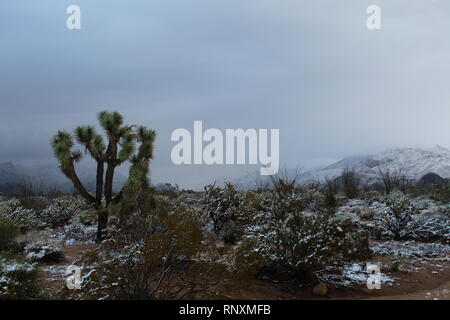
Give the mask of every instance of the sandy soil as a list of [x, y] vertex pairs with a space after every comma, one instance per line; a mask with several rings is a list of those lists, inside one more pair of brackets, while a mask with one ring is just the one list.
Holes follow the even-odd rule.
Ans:
[[[359, 299], [394, 300], [450, 300], [450, 262], [441, 263], [439, 268], [432, 264], [423, 268], [419, 271], [410, 272], [402, 271], [389, 272], [389, 276], [396, 278], [392, 286], [384, 286], [379, 290], [368, 290], [364, 285], [347, 288], [336, 288], [329, 285], [329, 292], [327, 296], [323, 297], [314, 296], [311, 288], [293, 290], [288, 285], [280, 283], [273, 283], [265, 281], [257, 281], [254, 287], [241, 290], [237, 293], [225, 297], [231, 299], [257, 299], [280, 300], [289, 299], [293, 300], [304, 299], [351, 299], [355, 300]], [[79, 257], [82, 251], [94, 247], [94, 244], [70, 244], [64, 246], [63, 250], [67, 259], [58, 265], [50, 266], [53, 268], [58, 268], [62, 271]], [[55, 273], [48, 270], [49, 266], [42, 265], [42, 268], [47, 279], [48, 284], [54, 293], [58, 292], [65, 283], [61, 274], [59, 280], [55, 280]], [[382, 261], [388, 258], [387, 257], [374, 257], [371, 261]]]

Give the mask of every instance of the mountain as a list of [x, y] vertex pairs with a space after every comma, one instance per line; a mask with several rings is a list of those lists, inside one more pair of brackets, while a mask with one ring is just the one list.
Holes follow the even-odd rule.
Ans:
[[426, 187], [432, 185], [438, 185], [445, 184], [449, 183], [449, 179], [445, 179], [438, 175], [434, 173], [427, 173], [418, 180], [416, 184], [419, 187]]
[[364, 184], [373, 184], [379, 181], [379, 170], [400, 171], [413, 181], [417, 181], [422, 177], [427, 174], [433, 173], [443, 178], [450, 178], [450, 150], [439, 145], [429, 149], [411, 148], [392, 148], [375, 155], [369, 156], [361, 156], [346, 158], [317, 171], [305, 173], [309, 177], [313, 177], [322, 182], [326, 177], [333, 178], [338, 176], [344, 168], [353, 168], [361, 177]]
[[20, 173], [18, 172], [16, 168], [11, 162], [6, 162], [8, 163], [0, 163], [0, 183], [13, 183], [17, 181], [20, 177]]
[[[357, 155], [344, 158], [336, 162], [320, 168], [310, 169], [305, 171], [288, 169], [280, 169], [279, 175], [288, 177], [292, 180], [295, 176], [298, 183], [303, 184], [314, 182], [324, 182], [328, 179], [333, 179], [339, 177], [344, 169], [354, 169], [361, 178], [361, 184], [368, 186], [378, 184], [381, 182], [379, 175], [379, 170], [400, 171], [415, 183], [418, 183], [423, 176], [427, 176], [420, 183], [430, 183], [430, 181], [450, 181], [450, 150], [441, 146], [437, 146], [428, 149], [414, 148], [392, 148], [373, 155]], [[226, 177], [222, 179], [217, 179], [216, 183], [220, 185], [225, 181], [230, 181], [236, 185], [239, 189], [251, 189], [258, 185], [261, 186], [266, 183], [270, 183], [270, 177], [263, 177], [259, 175], [259, 170], [241, 176], [237, 178]]]
[[[70, 180], [61, 173], [60, 169], [56, 166], [22, 166], [9, 162], [5, 163], [0, 163], [0, 193], [14, 193], [18, 191], [23, 183], [31, 184], [36, 191], [46, 191], [52, 188], [64, 192], [72, 192], [74, 188]], [[80, 179], [89, 191], [94, 191], [96, 182], [96, 171], [94, 167], [80, 165], [76, 168]], [[125, 176], [116, 171], [114, 183], [114, 191], [118, 191], [126, 180]]]

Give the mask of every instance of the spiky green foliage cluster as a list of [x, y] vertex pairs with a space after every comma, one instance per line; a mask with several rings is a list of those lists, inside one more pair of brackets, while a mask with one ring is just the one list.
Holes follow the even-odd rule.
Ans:
[[[80, 126], [75, 129], [74, 136], [65, 131], [58, 131], [51, 142], [55, 156], [59, 161], [61, 170], [73, 183], [78, 192], [90, 203], [95, 204], [99, 213], [99, 231], [105, 227], [107, 222], [107, 211], [101, 203], [104, 196], [106, 207], [122, 198], [124, 194], [134, 194], [136, 190], [148, 188], [149, 184], [148, 177], [150, 160], [153, 156], [153, 146], [156, 136], [156, 132], [143, 126], [138, 127], [125, 125], [123, 116], [117, 112], [101, 111], [97, 116], [100, 125], [105, 133], [105, 137], [98, 133], [93, 126]], [[97, 179], [95, 196], [91, 195], [82, 184], [75, 170], [74, 163], [80, 160], [83, 154], [79, 151], [74, 150], [74, 137], [78, 143], [84, 147], [85, 154], [89, 154], [97, 163]], [[115, 169], [126, 161], [131, 161], [130, 177], [124, 188], [117, 196], [113, 198], [113, 181]]]

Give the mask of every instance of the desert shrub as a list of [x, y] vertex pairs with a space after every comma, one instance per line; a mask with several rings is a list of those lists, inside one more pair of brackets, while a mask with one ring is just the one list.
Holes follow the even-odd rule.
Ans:
[[410, 224], [409, 229], [407, 235], [408, 238], [419, 240], [443, 240], [448, 242], [450, 239], [450, 220], [448, 216], [442, 215], [435, 215], [431, 217], [427, 216], [416, 216]]
[[7, 260], [0, 257], [0, 300], [20, 300], [42, 298], [43, 294], [39, 271], [36, 265], [37, 264], [25, 263], [14, 260]]
[[358, 197], [360, 190], [360, 185], [361, 181], [359, 176], [354, 169], [345, 168], [337, 179], [339, 184], [340, 190], [342, 190], [347, 198], [352, 199]]
[[310, 200], [306, 201], [303, 193], [304, 189], [300, 188], [293, 188], [290, 193], [266, 193], [260, 203], [259, 211], [255, 218], [253, 226], [249, 229], [246, 241], [252, 241], [256, 252], [262, 256], [266, 269], [284, 276], [298, 284], [306, 285], [315, 282], [314, 272], [326, 266], [342, 263], [356, 259], [366, 258], [370, 253], [368, 246], [368, 233], [360, 230], [353, 222], [339, 220], [331, 212], [304, 212]]
[[271, 212], [275, 218], [283, 218], [287, 213], [296, 212], [308, 211], [312, 212], [326, 210], [326, 197], [320, 188], [319, 184], [312, 184], [301, 186], [296, 186], [292, 184], [282, 183], [280, 188], [278, 187], [272, 191], [270, 191], [260, 194], [257, 209]]
[[217, 234], [219, 238], [227, 243], [235, 243], [242, 237], [244, 226], [251, 210], [245, 192], [237, 190], [231, 183], [226, 183], [223, 188], [215, 185], [206, 186], [203, 195], [202, 204], [205, 211], [210, 218], [213, 224], [213, 231]]
[[374, 190], [370, 190], [368, 191], [360, 192], [359, 197], [361, 199], [366, 201], [370, 204], [374, 203], [375, 202], [380, 202], [384, 200], [384, 198], [383, 194], [378, 191]]
[[93, 226], [97, 225], [98, 221], [98, 216], [96, 212], [95, 211], [86, 209], [87, 210], [81, 210], [77, 211], [71, 219], [70, 222], [74, 224], [81, 224], [87, 226]]
[[25, 231], [31, 229], [37, 225], [38, 220], [35, 211], [31, 209], [26, 209], [22, 208], [19, 200], [15, 199], [11, 199], [7, 201], [0, 202], [0, 221], [9, 221], [22, 231]]
[[16, 199], [20, 201], [22, 207], [26, 209], [32, 209], [36, 211], [38, 211], [44, 209], [50, 204], [50, 200], [48, 197], [37, 195], [25, 196], [19, 195], [15, 197], [17, 198]]
[[429, 188], [430, 190], [428, 191], [430, 198], [436, 201], [447, 204], [450, 203], [450, 184], [435, 184]]
[[10, 221], [1, 221], [0, 219], [0, 251], [5, 250], [10, 248], [15, 245], [15, 240], [19, 233], [17, 227]]
[[405, 193], [408, 189], [411, 184], [411, 182], [402, 169], [398, 170], [383, 169], [379, 168], [379, 173], [380, 179], [382, 183], [384, 191], [387, 195], [396, 190]]
[[[87, 252], [83, 258], [75, 264], [83, 265], [86, 272], [82, 279], [82, 289], [66, 292], [70, 298], [83, 299], [164, 299], [201, 298], [217, 296], [222, 286], [226, 284], [227, 275], [234, 271], [241, 272], [240, 268], [236, 268], [234, 263], [230, 265], [226, 252], [218, 250], [210, 238], [205, 235], [201, 225], [188, 207], [180, 206], [169, 210], [162, 204], [158, 204], [154, 210], [146, 216], [138, 219], [139, 223], [128, 222], [126, 227], [110, 233], [113, 238], [103, 241], [98, 249]], [[139, 226], [140, 239], [129, 235], [130, 228]], [[136, 216], [130, 216], [128, 220], [134, 220]], [[220, 263], [219, 259], [226, 260]]]
[[47, 225], [54, 229], [54, 228], [61, 227], [68, 224], [71, 218], [81, 211], [85, 205], [83, 201], [77, 198], [69, 196], [54, 199], [48, 207], [42, 210], [39, 214], [39, 218]]
[[26, 259], [27, 261], [31, 262], [54, 263], [58, 263], [64, 261], [64, 255], [62, 251], [54, 246], [40, 243], [33, 243], [29, 244], [25, 247]]
[[338, 202], [336, 198], [336, 194], [330, 191], [326, 191], [325, 194], [324, 202], [325, 210], [330, 213], [331, 213], [335, 212], [338, 206]]
[[386, 197], [385, 202], [387, 207], [376, 219], [379, 228], [381, 228], [384, 234], [397, 240], [408, 237], [407, 236], [410, 231], [413, 215], [417, 214], [418, 210], [414, 206], [407, 196], [400, 191], [391, 191]]
[[64, 231], [62, 236], [64, 240], [71, 242], [87, 243], [94, 242], [96, 234], [96, 229], [93, 225], [89, 226], [79, 223], [74, 223], [64, 226]]
[[297, 283], [304, 285], [312, 284], [315, 280], [313, 273], [329, 265], [339, 265], [346, 262], [367, 257], [370, 253], [368, 249], [368, 235], [355, 228], [353, 233], [349, 235], [348, 231], [341, 227], [339, 223], [331, 218], [328, 213], [307, 215], [299, 213], [291, 213], [285, 220], [269, 219], [267, 223], [253, 235], [256, 250], [265, 260], [266, 265], [272, 268], [281, 274], [285, 273], [287, 277], [292, 279]]

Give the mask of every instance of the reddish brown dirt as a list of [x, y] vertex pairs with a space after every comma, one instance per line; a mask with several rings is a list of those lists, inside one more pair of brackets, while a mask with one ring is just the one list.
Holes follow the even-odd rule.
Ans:
[[[368, 290], [365, 286], [361, 286], [349, 288], [335, 288], [330, 286], [330, 291], [326, 297], [318, 297], [313, 295], [311, 288], [293, 290], [289, 285], [281, 283], [274, 283], [263, 281], [257, 281], [253, 288], [248, 288], [242, 289], [238, 292], [224, 297], [230, 299], [256, 299], [275, 300], [324, 299], [352, 299], [415, 300], [431, 300], [435, 299], [444, 300], [450, 300], [450, 262], [440, 263], [444, 267], [436, 273], [436, 267], [427, 267], [419, 271], [411, 272], [399, 271], [389, 272], [389, 276], [397, 278], [392, 286], [384, 286], [379, 290]], [[82, 251], [92, 248], [96, 245], [90, 244], [75, 244], [73, 245], [68, 245], [63, 249], [67, 260], [58, 265], [64, 266], [72, 264], [76, 259], [80, 257]], [[51, 272], [45, 272], [48, 285], [51, 289], [53, 293], [57, 293], [64, 285], [64, 281], [51, 281], [47, 280], [51, 277]], [[379, 261], [386, 260], [386, 257], [375, 257], [372, 261]]]
[[[69, 245], [66, 245], [63, 250], [65, 256], [65, 260], [60, 263], [54, 266], [68, 266], [72, 264], [76, 260], [80, 257], [83, 251], [93, 248], [96, 245], [92, 244], [73, 244]], [[49, 289], [51, 293], [56, 294], [59, 292], [64, 285], [64, 280], [58, 280], [54, 281], [50, 280], [53, 276], [51, 272], [44, 270], [48, 265], [42, 265], [41, 268], [44, 274], [44, 280]]]

